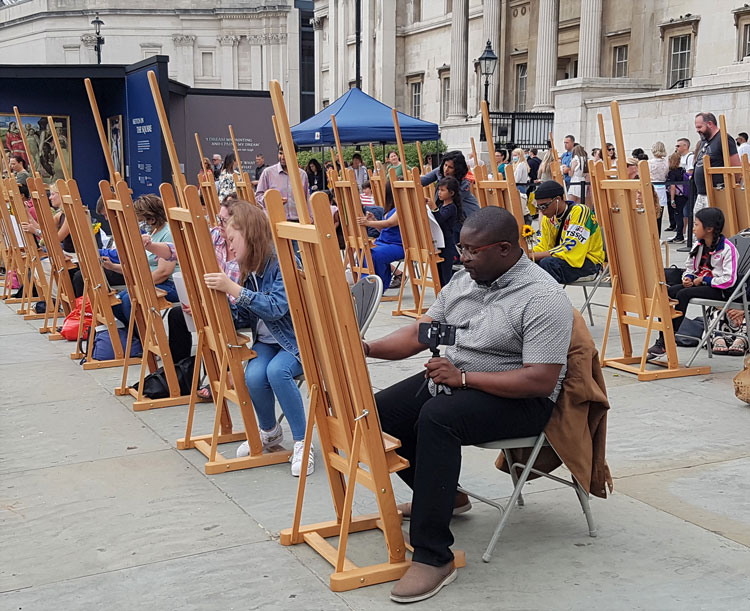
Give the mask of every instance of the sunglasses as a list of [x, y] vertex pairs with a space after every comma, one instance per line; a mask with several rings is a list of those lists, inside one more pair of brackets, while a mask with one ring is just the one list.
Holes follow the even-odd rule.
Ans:
[[556, 197], [545, 204], [539, 203], [538, 202], [535, 204], [537, 209], [543, 212], [544, 211], [557, 202], [560, 198]]
[[462, 246], [460, 243], [455, 245], [460, 256], [471, 259], [475, 258], [478, 253], [482, 251], [486, 250], [492, 247], [507, 242], [503, 241], [500, 241], [486, 245], [472, 248]]

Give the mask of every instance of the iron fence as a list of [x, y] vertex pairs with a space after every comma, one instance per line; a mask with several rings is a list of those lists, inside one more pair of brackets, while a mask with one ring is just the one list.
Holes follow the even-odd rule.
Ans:
[[[554, 113], [534, 112], [505, 112], [491, 111], [489, 116], [493, 140], [497, 146], [508, 149], [519, 147], [544, 149], [549, 148], [549, 133], [553, 130], [554, 118]], [[485, 141], [484, 125], [481, 124], [480, 140]]]

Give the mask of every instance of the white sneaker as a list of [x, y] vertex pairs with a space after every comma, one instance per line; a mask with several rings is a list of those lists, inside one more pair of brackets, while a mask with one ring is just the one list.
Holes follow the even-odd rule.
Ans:
[[[278, 422], [273, 430], [269, 431], [259, 430], [261, 441], [264, 449], [278, 445], [283, 441], [283, 430]], [[249, 456], [249, 441], [245, 441], [237, 448], [236, 457], [239, 458]]]
[[[301, 469], [303, 457], [304, 445], [304, 441], [295, 441], [294, 444], [293, 454], [291, 460], [291, 472], [294, 477], [299, 477], [301, 473]], [[312, 474], [314, 470], [314, 454], [312, 444], [311, 445], [307, 465], [307, 474], [308, 476]]]

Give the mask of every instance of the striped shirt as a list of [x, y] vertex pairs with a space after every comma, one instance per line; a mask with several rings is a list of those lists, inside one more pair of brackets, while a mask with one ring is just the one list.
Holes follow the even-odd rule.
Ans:
[[441, 291], [426, 315], [433, 319], [456, 327], [456, 345], [447, 347], [446, 356], [457, 368], [477, 372], [496, 372], [520, 369], [525, 364], [563, 364], [556, 386], [549, 399], [556, 401], [565, 374], [573, 320], [572, 306], [563, 288], [523, 254], [518, 262], [489, 286], [476, 283], [465, 270], [455, 273], [451, 281]]

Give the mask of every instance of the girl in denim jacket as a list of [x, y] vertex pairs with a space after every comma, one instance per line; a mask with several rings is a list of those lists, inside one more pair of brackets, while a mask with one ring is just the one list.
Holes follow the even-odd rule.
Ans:
[[[264, 212], [255, 206], [244, 203], [235, 208], [226, 229], [227, 240], [231, 250], [240, 265], [242, 285], [233, 282], [223, 273], [206, 274], [204, 278], [209, 288], [226, 292], [236, 300], [231, 306], [236, 327], [252, 327], [254, 338], [253, 348], [258, 355], [249, 361], [245, 371], [245, 380], [259, 421], [261, 438], [264, 448], [279, 445], [283, 438], [283, 432], [276, 419], [275, 404], [277, 399], [289, 423], [294, 441], [294, 450], [291, 463], [292, 475], [299, 477], [303, 462], [303, 447], [306, 423], [303, 399], [294, 378], [303, 373], [300, 357], [280, 268], [273, 249], [270, 223]], [[307, 461], [307, 475], [311, 474], [315, 468], [312, 446]], [[249, 455], [249, 445], [245, 441], [237, 450], [237, 457]]]

